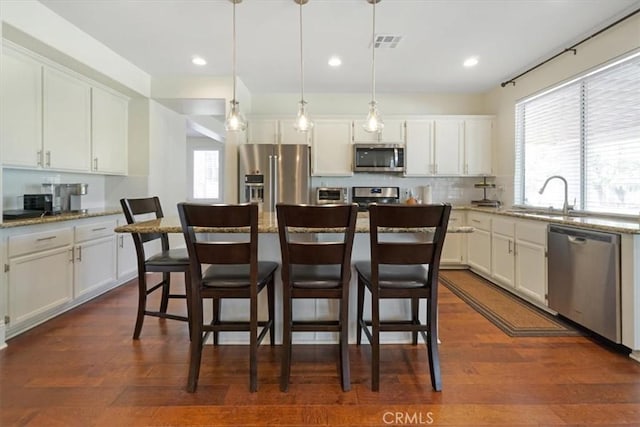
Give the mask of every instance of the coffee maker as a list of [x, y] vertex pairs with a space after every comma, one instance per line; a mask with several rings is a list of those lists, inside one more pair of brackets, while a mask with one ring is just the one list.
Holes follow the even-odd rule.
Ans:
[[88, 188], [88, 184], [83, 183], [63, 184], [58, 184], [46, 183], [42, 185], [44, 193], [49, 193], [53, 195], [53, 204], [54, 210], [64, 213], [85, 213], [86, 209], [82, 208], [81, 196], [87, 194]]

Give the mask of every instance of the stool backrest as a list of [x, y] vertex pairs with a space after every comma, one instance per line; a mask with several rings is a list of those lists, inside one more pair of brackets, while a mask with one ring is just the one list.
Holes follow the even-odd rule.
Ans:
[[[258, 204], [210, 204], [178, 203], [178, 210], [183, 232], [192, 266], [192, 272], [198, 273], [196, 277], [201, 277], [201, 264], [251, 264], [251, 278], [254, 283], [257, 276], [258, 246]], [[249, 237], [239, 241], [235, 240], [243, 233], [237, 233], [239, 227], [245, 230]], [[215, 239], [208, 233], [223, 233], [232, 231], [229, 239], [221, 238], [221, 234], [217, 234]]]
[[[133, 224], [141, 220], [158, 219], [164, 217], [159, 198], [156, 196], [145, 198], [124, 198], [120, 200], [125, 218], [128, 224]], [[132, 236], [138, 257], [143, 263], [145, 259], [144, 243], [160, 239], [161, 243], [161, 247], [163, 251], [169, 250], [169, 240], [166, 233], [132, 233]]]
[[[433, 277], [437, 277], [442, 249], [444, 244], [451, 208], [449, 204], [431, 205], [385, 205], [371, 204], [369, 209], [372, 274], [374, 281], [377, 281], [378, 265], [382, 264], [403, 265], [429, 264], [429, 284]], [[384, 239], [384, 233], [405, 233], [411, 228], [417, 237], [413, 239]]]
[[[357, 215], [357, 204], [304, 205], [286, 204], [279, 204], [276, 206], [283, 267], [283, 273], [291, 264], [316, 265], [328, 265], [337, 264], [342, 266], [343, 272], [350, 274], [350, 265]], [[319, 237], [320, 235], [331, 236], [330, 238]]]

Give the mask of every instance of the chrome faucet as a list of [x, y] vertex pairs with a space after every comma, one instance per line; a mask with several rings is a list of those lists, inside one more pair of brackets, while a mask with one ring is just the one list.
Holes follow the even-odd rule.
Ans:
[[564, 196], [563, 211], [563, 215], [567, 216], [569, 212], [568, 197], [568, 185], [567, 181], [564, 177], [557, 175], [553, 175], [546, 179], [546, 180], [543, 185], [539, 191], [539, 195], [543, 193], [549, 181], [555, 178], [560, 179], [564, 184]]

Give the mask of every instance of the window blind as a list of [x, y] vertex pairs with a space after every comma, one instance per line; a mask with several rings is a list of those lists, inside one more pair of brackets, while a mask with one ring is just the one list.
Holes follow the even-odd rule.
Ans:
[[564, 185], [560, 179], [550, 180], [543, 194], [538, 194], [546, 179], [554, 175], [559, 175], [567, 179], [569, 204], [586, 211], [636, 214], [640, 211], [640, 56], [637, 54], [617, 64], [603, 68], [545, 93], [516, 104], [515, 199], [516, 204], [543, 207], [561, 208], [564, 200]]

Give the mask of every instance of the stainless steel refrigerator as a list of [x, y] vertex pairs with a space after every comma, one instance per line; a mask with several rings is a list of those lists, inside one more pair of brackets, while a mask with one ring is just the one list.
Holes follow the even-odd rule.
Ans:
[[240, 203], [251, 202], [262, 203], [262, 209], [266, 212], [274, 212], [276, 203], [310, 203], [311, 192], [310, 165], [310, 147], [305, 145], [275, 144], [244, 144], [238, 146], [238, 156], [239, 186], [238, 191]]

